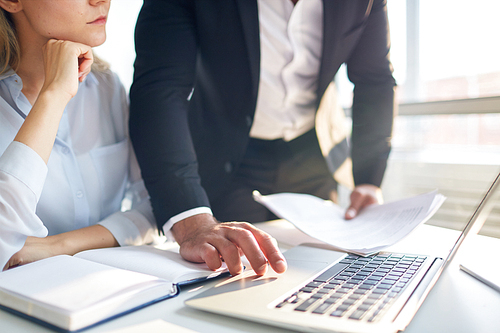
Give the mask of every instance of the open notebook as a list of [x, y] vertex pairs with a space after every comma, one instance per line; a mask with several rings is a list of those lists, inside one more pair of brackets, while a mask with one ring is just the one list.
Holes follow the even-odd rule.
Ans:
[[78, 331], [112, 319], [149, 305], [178, 295], [181, 286], [216, 277], [227, 272], [227, 267], [214, 271], [210, 270], [206, 264], [196, 264], [185, 261], [176, 250], [159, 249], [155, 247], [144, 245], [100, 249], [84, 251], [72, 256], [65, 255], [52, 257], [0, 272], [0, 308], [58, 331]]
[[382, 252], [375, 255], [365, 257], [329, 250], [316, 245], [299, 245], [285, 252], [289, 267], [286, 273], [278, 275], [271, 272], [263, 277], [257, 277], [250, 271], [237, 277], [233, 277], [186, 301], [187, 306], [207, 311], [301, 331], [336, 332], [395, 332], [403, 330], [408, 325], [429, 292], [435, 284], [467, 236], [479, 230], [485, 218], [483, 209], [499, 186], [499, 173], [489, 188], [446, 258], [441, 258], [418, 254]]

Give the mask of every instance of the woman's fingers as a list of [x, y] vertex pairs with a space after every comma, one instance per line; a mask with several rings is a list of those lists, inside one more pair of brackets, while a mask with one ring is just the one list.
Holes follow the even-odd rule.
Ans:
[[79, 78], [80, 82], [84, 82], [83, 81], [88, 74], [89, 74], [91, 70], [91, 66], [93, 62], [93, 53], [90, 47], [89, 47], [85, 49], [80, 49], [80, 53], [78, 63], [79, 61]]
[[92, 49], [86, 45], [69, 41], [57, 40], [52, 39], [48, 41], [44, 47], [44, 55], [45, 77], [44, 89], [49, 91], [49, 89], [68, 93], [72, 98], [78, 90], [78, 81], [82, 82], [90, 72], [93, 61]]

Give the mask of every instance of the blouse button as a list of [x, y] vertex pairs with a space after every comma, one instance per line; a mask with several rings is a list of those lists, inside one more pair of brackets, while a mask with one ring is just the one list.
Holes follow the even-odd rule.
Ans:
[[69, 148], [65, 147], [62, 148], [62, 153], [66, 155], [69, 154], [70, 150]]
[[230, 162], [226, 162], [224, 165], [224, 169], [226, 173], [231, 173], [233, 169], [232, 163]]
[[79, 190], [76, 192], [76, 197], [80, 199], [83, 198], [83, 191]]

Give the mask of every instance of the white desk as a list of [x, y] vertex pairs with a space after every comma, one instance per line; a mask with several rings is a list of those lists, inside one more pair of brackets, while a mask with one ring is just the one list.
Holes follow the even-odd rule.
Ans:
[[[500, 254], [500, 239], [477, 236], [477, 238], [464, 245], [452, 264], [444, 273], [419, 310], [405, 332], [411, 333], [432, 332], [482, 332], [500, 332], [500, 294], [458, 269], [458, 265], [464, 258], [478, 256], [488, 253]], [[238, 332], [288, 332], [287, 330], [208, 313], [188, 308], [183, 305], [183, 301], [216, 283], [212, 281], [196, 291], [185, 290], [178, 296], [84, 331], [85, 333], [108, 332], [138, 333], [160, 331], [159, 329], [151, 329], [151, 323], [159, 319], [199, 332], [233, 333]], [[447, 251], [458, 236], [456, 231], [423, 225], [416, 230], [400, 244], [390, 248], [394, 250], [418, 252], [425, 254], [440, 254]], [[276, 237], [285, 250], [297, 242], [312, 240], [283, 221], [274, 221], [258, 225]], [[0, 332], [53, 332], [29, 321], [0, 310]], [[170, 328], [167, 332], [177, 332]]]

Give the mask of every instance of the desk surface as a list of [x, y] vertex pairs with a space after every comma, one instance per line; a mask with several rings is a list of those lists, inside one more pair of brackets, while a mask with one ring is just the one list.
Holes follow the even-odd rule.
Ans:
[[[453, 262], [445, 271], [405, 331], [409, 333], [418, 332], [498, 332], [500, 328], [500, 294], [467, 274], [459, 270], [458, 264], [464, 260], [470, 260], [476, 256], [482, 256], [486, 253], [500, 254], [500, 239], [477, 236], [463, 245]], [[179, 296], [148, 307], [85, 331], [87, 333], [107, 332], [126, 333], [168, 330], [169, 332], [180, 331], [166, 327], [170, 323], [198, 332], [215, 332], [222, 333], [245, 332], [289, 332], [287, 330], [204, 312], [188, 308], [183, 305], [185, 300], [212, 286], [215, 282], [199, 284], [182, 291]], [[427, 254], [441, 254], [450, 248], [458, 236], [458, 232], [431, 226], [423, 225], [402, 242], [390, 249], [399, 251], [416, 252]], [[258, 226], [275, 236], [284, 250], [300, 242], [313, 241], [284, 221], [273, 221]], [[0, 310], [0, 332], [53, 332], [48, 329]]]

